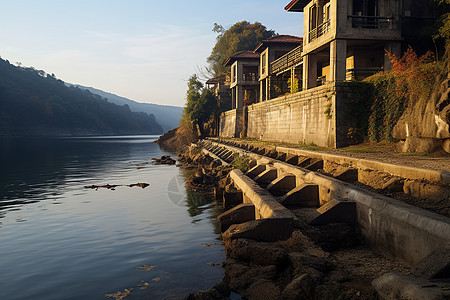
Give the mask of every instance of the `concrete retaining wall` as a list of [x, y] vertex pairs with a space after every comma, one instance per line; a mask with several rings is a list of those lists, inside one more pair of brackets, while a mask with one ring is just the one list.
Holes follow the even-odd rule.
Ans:
[[243, 113], [242, 109], [235, 109], [224, 112], [220, 115], [220, 119], [219, 136], [222, 137], [239, 137], [241, 131], [243, 126], [242, 122], [243, 120]]
[[450, 247], [450, 222], [449, 218], [418, 208], [397, 200], [380, 195], [330, 177], [279, 161], [230, 146], [212, 142], [213, 145], [219, 145], [233, 151], [246, 155], [260, 163], [269, 163], [281, 173], [289, 173], [295, 175], [298, 183], [305, 182], [319, 184], [319, 194], [321, 205], [333, 199], [349, 199], [356, 202], [357, 220], [363, 235], [373, 246], [388, 255], [402, 260], [410, 264], [415, 265], [435, 250]]
[[[334, 85], [325, 85], [305, 91], [290, 95], [280, 97], [248, 106], [248, 114], [247, 137], [260, 139], [266, 141], [297, 143], [314, 143], [317, 145], [329, 147], [337, 147], [336, 143], [335, 108], [335, 100], [336, 98]], [[323, 113], [331, 105], [329, 114]]]

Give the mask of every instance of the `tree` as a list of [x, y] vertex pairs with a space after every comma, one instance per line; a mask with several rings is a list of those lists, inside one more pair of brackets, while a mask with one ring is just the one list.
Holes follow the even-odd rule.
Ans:
[[202, 84], [199, 79], [195, 74], [190, 77], [188, 82], [187, 101], [184, 111], [185, 113], [193, 124], [197, 125], [200, 135], [203, 136], [203, 124], [207, 122], [218, 110], [217, 103], [216, 99], [213, 93]]
[[213, 31], [218, 33], [217, 41], [212, 50], [211, 55], [206, 59], [210, 65], [209, 70], [216, 76], [227, 74], [230, 71], [224, 65], [224, 64], [228, 57], [240, 51], [248, 50], [252, 50], [263, 40], [273, 36], [276, 34], [273, 30], [267, 30], [265, 26], [258, 22], [252, 24], [246, 21], [242, 21], [232, 25], [227, 31], [220, 25], [216, 23], [214, 24]]

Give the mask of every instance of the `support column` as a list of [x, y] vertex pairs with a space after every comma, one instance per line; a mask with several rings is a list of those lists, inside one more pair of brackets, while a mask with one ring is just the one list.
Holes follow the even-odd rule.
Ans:
[[232, 105], [231, 109], [236, 109], [236, 88], [232, 88], [231, 90], [232, 96], [232, 100], [231, 98]]
[[[401, 43], [399, 42], [390, 42], [385, 44], [385, 48], [384, 50], [392, 54], [394, 54], [398, 57], [402, 56], [401, 55]], [[391, 70], [392, 68], [392, 64], [390, 61], [389, 57], [388, 57], [385, 52], [384, 59], [384, 64], [383, 66], [384, 70]]]
[[264, 95], [263, 80], [259, 81], [259, 102], [260, 102], [264, 101], [263, 96]]
[[302, 88], [304, 90], [309, 89], [317, 86], [317, 59], [314, 55], [310, 54], [307, 54], [303, 59], [303, 76], [302, 83], [303, 81]]
[[346, 77], [346, 68], [347, 46], [347, 40], [333, 40], [330, 44], [330, 71], [329, 78], [326, 79], [329, 81], [336, 82], [340, 82], [345, 81]]
[[244, 98], [243, 90], [242, 86], [236, 85], [236, 108], [238, 109], [242, 109], [243, 107], [243, 96]]

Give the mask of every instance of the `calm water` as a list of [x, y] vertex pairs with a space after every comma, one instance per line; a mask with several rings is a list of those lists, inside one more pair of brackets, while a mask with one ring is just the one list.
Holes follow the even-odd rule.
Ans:
[[[218, 239], [215, 217], [219, 211], [210, 203], [211, 197], [187, 192], [184, 183], [184, 171], [174, 166], [148, 164], [153, 157], [169, 154], [159, 149], [152, 136], [128, 137], [64, 138], [54, 139], [0, 139], [0, 299], [106, 299], [105, 295], [133, 288], [132, 294], [126, 299], [178, 299], [190, 292], [209, 288], [223, 277], [223, 268], [208, 263], [218, 263], [224, 259], [223, 247]], [[85, 189], [85, 185], [127, 185], [140, 182], [150, 183], [148, 188], [118, 186], [115, 190], [101, 189]], [[139, 267], [146, 265], [156, 266], [148, 271]], [[214, 244], [208, 247], [201, 244]], [[148, 282], [148, 288], [143, 289]]]

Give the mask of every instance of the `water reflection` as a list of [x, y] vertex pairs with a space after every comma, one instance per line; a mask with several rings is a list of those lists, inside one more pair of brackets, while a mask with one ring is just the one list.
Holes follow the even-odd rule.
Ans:
[[[180, 299], [189, 292], [209, 288], [223, 276], [223, 270], [219, 267], [212, 267], [208, 262], [219, 262], [224, 256], [223, 249], [219, 244], [207, 248], [201, 245], [215, 243], [218, 237], [213, 231], [218, 232], [212, 195], [200, 195], [193, 192], [186, 193], [183, 172], [174, 166], [143, 164], [152, 158], [169, 154], [160, 150], [149, 138], [117, 138], [105, 137], [80, 139], [2, 139], [0, 145], [0, 207], [3, 218], [0, 226], [0, 280], [2, 284], [0, 299], [104, 299], [104, 295], [140, 285], [142, 280], [151, 284], [147, 290], [135, 289], [130, 299]], [[84, 185], [119, 184], [128, 184], [147, 181], [151, 185], [144, 189], [136, 187], [119, 187], [114, 191], [106, 189], [84, 189]], [[175, 206], [169, 195], [171, 179], [179, 177], [178, 196], [183, 202]], [[137, 268], [144, 265], [156, 265], [155, 269], [147, 272]], [[151, 281], [158, 277], [161, 281]]]
[[[158, 146], [152, 143], [156, 136], [123, 136], [117, 137], [110, 136], [106, 137], [66, 138], [0, 138], [0, 211], [43, 200], [57, 200], [67, 188], [79, 189], [81, 184], [88, 182], [99, 174], [110, 173], [124, 167], [125, 160], [134, 156], [145, 157], [150, 161], [150, 154], [159, 152]], [[126, 168], [135, 168], [132, 163]], [[135, 147], [144, 143], [146, 147]], [[4, 212], [0, 212], [0, 217], [4, 216]], [[114, 147], [107, 145], [114, 142]]]

